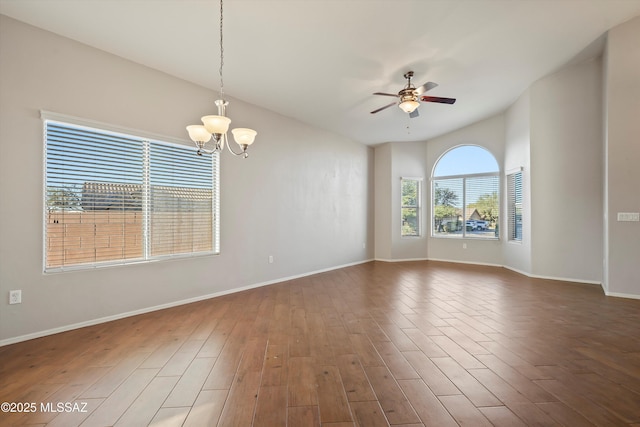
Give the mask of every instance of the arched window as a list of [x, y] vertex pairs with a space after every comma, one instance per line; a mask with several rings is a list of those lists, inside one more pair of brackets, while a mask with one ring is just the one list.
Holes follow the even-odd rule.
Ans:
[[499, 166], [494, 156], [487, 150], [481, 147], [472, 145], [462, 145], [449, 150], [437, 162], [432, 173], [432, 237], [457, 237], [495, 239], [499, 237], [498, 228], [500, 195]]

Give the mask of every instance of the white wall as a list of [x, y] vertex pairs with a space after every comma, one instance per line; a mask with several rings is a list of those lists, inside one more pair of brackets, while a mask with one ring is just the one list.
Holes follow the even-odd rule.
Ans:
[[[426, 144], [422, 142], [413, 142], [411, 143], [393, 143], [391, 149], [392, 153], [391, 190], [392, 195], [391, 199], [392, 211], [390, 228], [392, 235], [392, 256], [394, 260], [427, 259], [427, 237], [430, 232], [428, 216], [426, 215], [429, 197], [429, 173], [426, 167]], [[422, 228], [420, 237], [401, 237], [401, 204], [402, 200], [401, 189], [401, 177], [408, 177], [423, 178], [422, 186], [420, 219]]]
[[616, 27], [609, 32], [607, 41], [605, 69], [605, 109], [606, 125], [605, 138], [606, 156], [605, 161], [607, 190], [604, 202], [606, 227], [605, 244], [607, 249], [605, 262], [607, 274], [605, 288], [609, 294], [640, 298], [640, 222], [617, 222], [617, 212], [640, 212], [640, 191], [638, 187], [640, 178], [640, 16], [631, 20]]
[[[221, 161], [221, 255], [54, 274], [42, 274], [43, 232], [43, 147], [41, 109], [185, 140], [189, 144], [184, 126], [215, 110], [216, 93], [0, 15], [0, 269], [0, 344], [50, 331], [149, 308], [362, 261], [373, 258], [373, 149], [336, 135], [233, 99], [227, 111], [235, 126], [251, 126], [259, 132], [246, 160], [223, 154]], [[23, 304], [8, 305], [8, 290], [22, 289]], [[269, 265], [267, 256], [273, 255], [276, 261]]]
[[522, 186], [523, 198], [522, 209], [523, 225], [521, 241], [508, 241], [508, 210], [506, 188], [506, 180], [503, 186], [505, 190], [502, 197], [503, 209], [503, 218], [501, 222], [503, 243], [502, 252], [504, 266], [511, 269], [528, 275], [532, 275], [531, 259], [531, 178], [530, 155], [530, 93], [527, 89], [505, 113], [505, 138], [504, 175], [521, 169], [523, 180]]
[[[499, 114], [427, 142], [427, 165], [428, 177], [431, 177], [434, 166], [440, 157], [450, 149], [459, 145], [478, 145], [488, 150], [496, 158], [498, 165], [502, 165], [504, 161], [505, 131], [505, 119], [504, 114]], [[428, 259], [499, 265], [503, 265], [501, 242], [497, 240], [466, 239], [439, 237], [428, 237]], [[428, 218], [432, 218], [430, 212], [427, 212]], [[468, 246], [463, 250], [463, 242]], [[501, 185], [501, 195], [504, 191]], [[430, 210], [430, 203], [427, 204]], [[503, 170], [501, 166], [501, 175]]]
[[[429, 183], [429, 173], [426, 168], [426, 143], [422, 142], [383, 143], [375, 148], [375, 221], [376, 225], [375, 234], [376, 247], [375, 254], [376, 259], [384, 261], [418, 260], [427, 258], [427, 237], [429, 233], [428, 211]], [[422, 228], [421, 237], [401, 237], [401, 177], [423, 178], [421, 201], [422, 207], [420, 220]]]
[[602, 162], [602, 93], [600, 89], [602, 79], [600, 58], [568, 67], [537, 82], [530, 88], [531, 118], [530, 125], [531, 175], [532, 274], [537, 276], [597, 283], [602, 282], [602, 202], [603, 198], [602, 183], [603, 179]]
[[374, 180], [375, 190], [375, 259], [380, 260], [392, 260], [392, 184], [391, 180], [392, 168], [392, 151], [390, 142], [376, 147], [374, 152], [375, 158], [375, 176]]

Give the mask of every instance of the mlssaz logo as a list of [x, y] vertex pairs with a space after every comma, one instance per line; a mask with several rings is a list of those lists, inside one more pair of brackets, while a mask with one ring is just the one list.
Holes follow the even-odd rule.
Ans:
[[59, 412], [63, 412], [67, 413], [74, 412], [84, 413], [88, 412], [87, 409], [87, 402], [41, 402], [40, 407], [41, 405], [40, 412], [54, 413]]

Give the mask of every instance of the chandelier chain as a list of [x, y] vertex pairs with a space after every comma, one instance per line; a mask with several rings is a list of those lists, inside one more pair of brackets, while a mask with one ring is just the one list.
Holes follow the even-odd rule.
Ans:
[[220, 0], [220, 59], [220, 66], [219, 70], [220, 84], [220, 98], [224, 101], [224, 89], [223, 72], [224, 58], [223, 35], [223, 0]]
[[[247, 148], [253, 144], [257, 133], [255, 130], [247, 128], [236, 128], [232, 130], [233, 136], [241, 151], [237, 152], [232, 148], [228, 141], [227, 132], [231, 121], [226, 115], [226, 107], [229, 102], [224, 100], [224, 90], [223, 69], [224, 65], [223, 10], [223, 0], [219, 0], [220, 4], [219, 36], [220, 52], [219, 78], [220, 78], [220, 98], [214, 102], [218, 110], [216, 115], [208, 115], [201, 118], [203, 125], [190, 125], [186, 127], [190, 137], [197, 147], [197, 155], [218, 153], [224, 150], [225, 145], [233, 155], [248, 158]], [[212, 150], [206, 149], [206, 143], [213, 138], [215, 145]]]

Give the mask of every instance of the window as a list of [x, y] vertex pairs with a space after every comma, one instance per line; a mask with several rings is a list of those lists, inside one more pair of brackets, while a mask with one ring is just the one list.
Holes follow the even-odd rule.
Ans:
[[508, 210], [508, 239], [511, 241], [522, 241], [522, 170], [508, 175], [507, 176], [507, 188]]
[[402, 195], [401, 208], [401, 215], [402, 221], [401, 232], [401, 236], [406, 237], [418, 237], [421, 233], [420, 218], [421, 178], [401, 178], [401, 191]]
[[45, 118], [45, 238], [44, 269], [48, 271], [145, 261], [165, 257], [218, 253], [217, 213], [218, 195], [217, 157], [200, 157], [189, 147], [47, 119]]
[[499, 202], [499, 169], [496, 161], [492, 154], [482, 147], [467, 145], [463, 145], [450, 150], [439, 159], [434, 168], [432, 180], [432, 237], [498, 238]]

